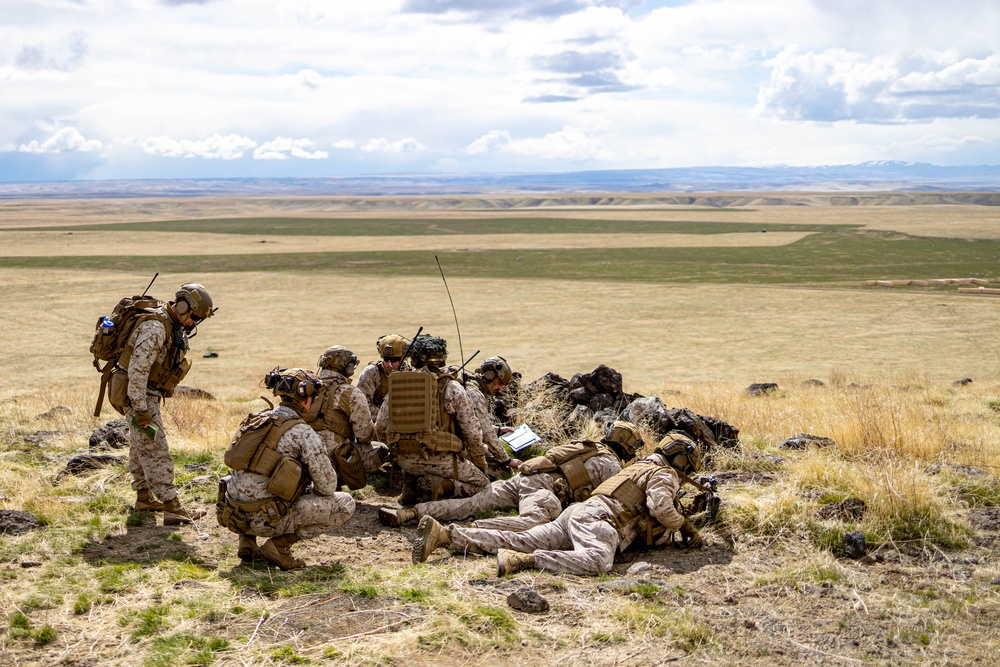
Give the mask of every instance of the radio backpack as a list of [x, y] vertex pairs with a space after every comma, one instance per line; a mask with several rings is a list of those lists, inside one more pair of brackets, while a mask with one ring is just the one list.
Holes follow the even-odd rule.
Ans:
[[[158, 317], [165, 303], [153, 297], [144, 295], [122, 298], [114, 308], [110, 316], [102, 316], [98, 318], [94, 337], [89, 350], [94, 356], [93, 364], [102, 377], [99, 395], [93, 416], [99, 417], [110, 377], [126, 346], [130, 336], [138, 323], [152, 317]], [[101, 361], [106, 362], [102, 368]]]

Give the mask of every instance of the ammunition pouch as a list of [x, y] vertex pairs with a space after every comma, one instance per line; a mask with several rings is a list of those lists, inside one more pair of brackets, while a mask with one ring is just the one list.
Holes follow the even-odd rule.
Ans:
[[216, 516], [219, 524], [233, 532], [241, 535], [250, 533], [250, 517], [257, 513], [261, 513], [265, 516], [265, 520], [270, 523], [276, 523], [288, 513], [289, 504], [277, 498], [270, 498], [260, 501], [241, 503], [226, 495], [222, 500], [216, 503]]
[[119, 368], [114, 368], [110, 374], [108, 385], [108, 400], [111, 406], [120, 414], [124, 415], [126, 411], [131, 405], [128, 395], [128, 377], [127, 372]]
[[173, 391], [188, 373], [192, 364], [190, 359], [184, 358], [167, 373], [166, 373], [159, 387], [153, 387], [159, 389], [163, 392], [164, 396], [169, 398], [173, 393]]
[[309, 481], [308, 473], [298, 461], [289, 457], [283, 457], [274, 469], [270, 477], [267, 487], [268, 492], [287, 502], [294, 502], [302, 493]]

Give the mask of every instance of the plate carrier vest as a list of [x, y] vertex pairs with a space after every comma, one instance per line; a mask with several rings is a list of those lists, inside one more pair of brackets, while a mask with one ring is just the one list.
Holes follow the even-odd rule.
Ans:
[[[367, 478], [360, 455], [354, 442], [353, 426], [350, 420], [350, 401], [354, 387], [340, 379], [324, 380], [322, 404], [318, 418], [308, 424], [316, 431], [330, 431], [334, 433], [337, 445], [332, 453], [331, 459], [340, 481], [347, 485], [350, 490], [358, 490], [367, 485]], [[334, 397], [337, 389], [346, 385], [349, 389], [340, 393], [340, 397], [335, 402]]]
[[444, 408], [444, 395], [449, 382], [456, 380], [453, 375], [445, 373], [437, 374], [420, 371], [398, 371], [388, 375], [388, 390], [386, 398], [389, 404], [386, 431], [387, 445], [396, 445], [401, 448], [419, 446], [420, 450], [458, 455], [464, 450], [464, 445], [458, 434], [458, 426], [451, 415]]
[[591, 496], [602, 495], [612, 498], [620, 502], [623, 508], [622, 513], [616, 516], [614, 522], [615, 526], [620, 532], [634, 520], [641, 519], [646, 522], [648, 543], [650, 539], [653, 521], [646, 505], [646, 490], [652, 475], [663, 467], [657, 462], [646, 459], [640, 459], [605, 481], [592, 492]]
[[570, 488], [572, 497], [570, 501], [582, 502], [592, 494], [593, 482], [584, 464], [590, 459], [607, 451], [593, 441], [578, 441], [556, 446], [548, 450], [544, 455], [535, 457], [522, 463], [518, 469], [519, 474], [530, 475], [542, 473], [563, 477]]

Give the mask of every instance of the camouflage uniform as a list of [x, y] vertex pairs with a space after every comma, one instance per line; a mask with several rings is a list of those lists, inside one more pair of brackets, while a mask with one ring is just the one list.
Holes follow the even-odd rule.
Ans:
[[472, 376], [466, 384], [465, 388], [482, 431], [483, 443], [485, 447], [487, 459], [490, 463], [507, 464], [511, 457], [499, 437], [496, 426], [493, 422], [490, 415], [492, 414], [491, 405], [492, 401], [488, 399], [478, 378]]
[[[275, 448], [279, 454], [298, 460], [307, 468], [313, 483], [313, 491], [302, 495], [293, 503], [284, 516], [272, 523], [264, 512], [257, 512], [248, 516], [250, 529], [249, 534], [264, 537], [278, 536], [293, 533], [300, 539], [308, 539], [330, 531], [342, 525], [354, 512], [355, 502], [350, 494], [338, 492], [338, 479], [321, 437], [306, 424], [301, 423], [293, 426], [282, 435]], [[236, 502], [247, 503], [274, 497], [267, 490], [269, 477], [245, 471], [233, 471], [226, 494]], [[299, 414], [286, 405], [279, 405], [272, 414], [283, 417]]]
[[[415, 506], [418, 518], [428, 514], [439, 520], [449, 521], [460, 520], [491, 510], [518, 507], [518, 516], [503, 516], [475, 521], [473, 525], [478, 528], [519, 532], [556, 519], [562, 510], [564, 501], [554, 491], [555, 478], [547, 473], [525, 475], [518, 473], [509, 479], [493, 481], [487, 488], [470, 498], [441, 500], [435, 502], [419, 503]], [[617, 457], [610, 453], [602, 453], [587, 460], [583, 464], [590, 476], [593, 488], [622, 469]]]
[[[388, 460], [389, 454], [388, 448], [384, 444], [372, 442], [373, 430], [373, 423], [367, 400], [362, 392], [350, 384], [350, 379], [335, 370], [321, 369], [318, 376], [330, 387], [324, 405], [338, 405], [342, 399], [343, 394], [349, 393], [350, 414], [349, 419], [352, 433], [366, 473], [379, 470], [384, 462]], [[328, 453], [332, 456], [336, 446], [342, 444], [346, 440], [331, 430], [317, 430], [325, 443]]]
[[[496, 553], [500, 548], [534, 554], [534, 568], [579, 575], [595, 575], [610, 572], [616, 551], [625, 549], [639, 533], [640, 521], [636, 519], [619, 529], [614, 519], [625, 511], [622, 504], [611, 496], [595, 495], [585, 502], [572, 505], [561, 513], [555, 521], [537, 526], [525, 532], [514, 532], [450, 526], [451, 550], [460, 552], [468, 550]], [[661, 454], [655, 454], [644, 460], [660, 467], [652, 474], [647, 485], [645, 505], [650, 515], [669, 531], [677, 531], [684, 523], [684, 518], [673, 505], [680, 486], [680, 477]]]
[[[444, 409], [453, 417], [466, 450], [466, 458], [458, 458], [456, 479], [453, 457], [449, 454], [426, 451], [419, 452], [400, 447], [394, 449], [397, 462], [403, 472], [416, 477], [430, 475], [453, 480], [455, 487], [454, 496], [473, 496], [489, 484], [489, 480], [483, 471], [487, 464], [481, 429], [467, 394], [457, 381], [452, 380], [447, 383], [444, 393]], [[375, 435], [378, 440], [385, 441], [389, 417], [389, 402], [385, 401], [381, 407], [375, 425]]]
[[386, 373], [382, 361], [369, 363], [358, 376], [357, 387], [367, 400], [370, 414], [377, 415], [384, 401], [386, 388]]
[[[126, 409], [125, 416], [129, 424], [129, 468], [132, 478], [131, 487], [137, 491], [151, 490], [160, 501], [167, 503], [178, 497], [174, 482], [174, 465], [170, 455], [160, 409], [163, 393], [148, 386], [149, 373], [155, 363], [166, 364], [171, 345], [163, 323], [152, 317], [139, 323], [131, 334], [129, 342], [134, 348], [128, 364], [128, 396], [131, 406]], [[132, 417], [138, 412], [146, 411], [150, 414], [158, 430], [155, 438], [150, 438], [132, 423]]]

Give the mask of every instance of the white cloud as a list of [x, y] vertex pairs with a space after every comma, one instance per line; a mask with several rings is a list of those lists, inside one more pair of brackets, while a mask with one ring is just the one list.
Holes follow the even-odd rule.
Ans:
[[178, 140], [165, 136], [147, 138], [141, 143], [146, 154], [157, 156], [191, 158], [198, 157], [212, 159], [234, 160], [242, 158], [245, 152], [256, 147], [256, 142], [244, 136], [233, 134], [224, 135], [214, 134], [203, 140], [190, 140], [186, 139]]
[[428, 148], [416, 139], [411, 137], [401, 139], [393, 142], [386, 138], [381, 137], [369, 139], [367, 143], [361, 147], [362, 151], [374, 153], [407, 153], [424, 151]]
[[573, 161], [610, 160], [615, 154], [600, 140], [589, 136], [579, 128], [566, 125], [562, 130], [547, 134], [540, 138], [513, 140], [501, 145], [501, 151], [547, 160], [569, 160]]
[[307, 138], [297, 139], [278, 137], [273, 140], [262, 144], [255, 149], [253, 156], [255, 160], [283, 160], [292, 157], [307, 159], [326, 159], [328, 155], [327, 151], [313, 150], [315, 143]]
[[24, 153], [47, 154], [70, 152], [89, 152], [101, 150], [102, 142], [95, 140], [88, 140], [77, 130], [72, 127], [64, 127], [55, 132], [51, 137], [40, 143], [36, 140], [18, 146], [17, 150]]
[[496, 148], [504, 146], [510, 143], [511, 137], [510, 133], [505, 130], [493, 130], [471, 142], [466, 148], [465, 152], [470, 155], [479, 155], [491, 152]]
[[342, 150], [355, 149], [355, 142], [346, 138], [345, 140], [339, 140], [331, 143], [331, 147]]

